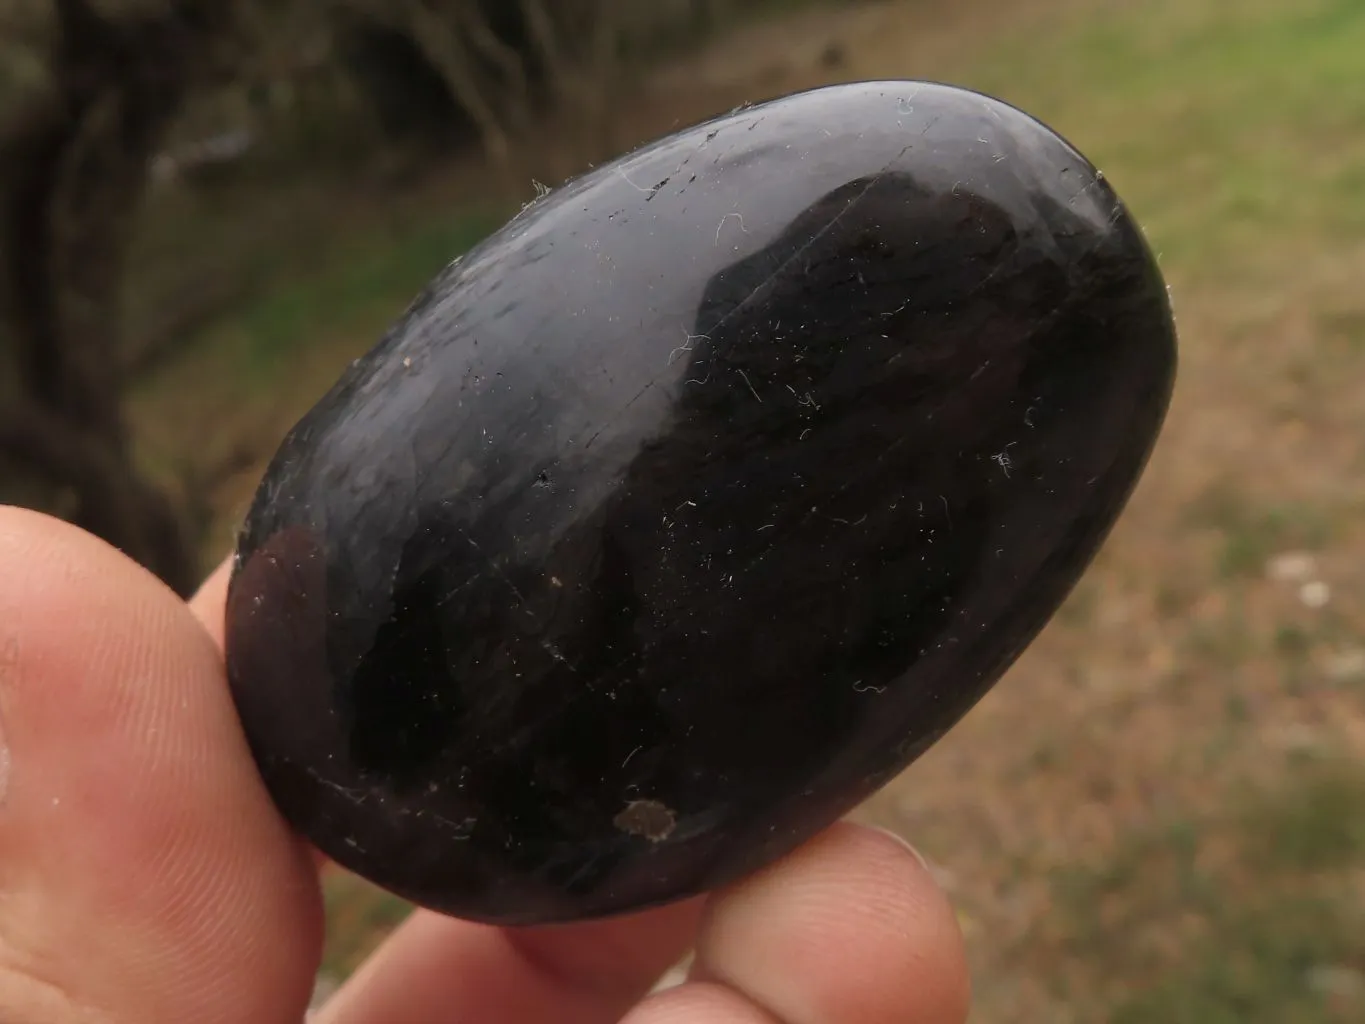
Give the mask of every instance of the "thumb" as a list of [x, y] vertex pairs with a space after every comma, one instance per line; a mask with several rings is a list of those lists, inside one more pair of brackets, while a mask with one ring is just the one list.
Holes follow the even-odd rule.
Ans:
[[0, 507], [0, 1020], [17, 1024], [235, 1022], [297, 1024], [303, 1018], [322, 941], [318, 883], [305, 850], [277, 816], [254, 769], [227, 691], [222, 660], [212, 639], [183, 601], [114, 549], [64, 523], [30, 512]]

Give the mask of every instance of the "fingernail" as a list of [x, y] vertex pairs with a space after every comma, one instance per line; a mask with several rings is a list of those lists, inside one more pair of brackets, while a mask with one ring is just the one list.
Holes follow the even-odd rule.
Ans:
[[902, 835], [882, 826], [869, 826], [875, 831], [880, 833], [895, 841], [906, 849], [919, 863], [924, 870], [930, 873], [934, 873], [933, 867], [924, 855]]

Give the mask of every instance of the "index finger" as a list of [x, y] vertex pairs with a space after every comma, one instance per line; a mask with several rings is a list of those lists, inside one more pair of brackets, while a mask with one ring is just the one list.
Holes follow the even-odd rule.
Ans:
[[[188, 602], [190, 609], [212, 639], [221, 653], [225, 644], [225, 613], [227, 593], [231, 575], [233, 559], [230, 555], [221, 562], [205, 580]], [[309, 843], [308, 850], [315, 867], [321, 871], [329, 862], [328, 857]]]
[[225, 605], [233, 558], [229, 556], [221, 562], [205, 580], [189, 601], [190, 608], [221, 650], [224, 645], [225, 621]]

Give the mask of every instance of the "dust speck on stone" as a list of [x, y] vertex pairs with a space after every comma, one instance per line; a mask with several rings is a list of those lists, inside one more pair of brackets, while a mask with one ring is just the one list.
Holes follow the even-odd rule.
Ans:
[[652, 842], [660, 842], [668, 838], [676, 827], [676, 813], [660, 801], [649, 799], [630, 800], [624, 809], [615, 816], [612, 823], [620, 831], [647, 839]]

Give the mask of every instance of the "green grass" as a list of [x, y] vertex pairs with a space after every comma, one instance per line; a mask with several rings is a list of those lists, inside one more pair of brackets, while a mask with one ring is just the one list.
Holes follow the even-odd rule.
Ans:
[[1272, 556], [1290, 551], [1320, 551], [1332, 543], [1335, 519], [1330, 511], [1316, 505], [1290, 502], [1264, 503], [1231, 480], [1223, 479], [1210, 484], [1185, 510], [1184, 523], [1189, 529], [1217, 531], [1220, 539], [1216, 559], [1216, 574], [1226, 581], [1263, 575]]
[[1162, 259], [1194, 278], [1223, 281], [1250, 271], [1272, 272], [1274, 253], [1263, 252], [1265, 239], [1351, 241], [1365, 233], [1365, 90], [1360, 53], [1365, 52], [1365, 5], [1356, 0], [1199, 0], [1150, 0], [1142, 4], [1114, 5], [1073, 32], [1014, 43], [962, 76], [968, 83], [1002, 94], [1054, 124], [1098, 163], [1140, 217]]
[[379, 941], [406, 918], [412, 909], [411, 904], [349, 875], [334, 873], [324, 881], [324, 901], [328, 922], [327, 938], [323, 955], [322, 970], [336, 980], [345, 978], [356, 969]]
[[1246, 846], [1255, 866], [1272, 874], [1300, 873], [1306, 875], [1356, 868], [1365, 868], [1365, 770], [1333, 762], [1316, 765], [1307, 781], [1250, 807], [1239, 824], [1247, 837]]
[[[1162, 827], [1131, 835], [1109, 860], [1096, 866], [1062, 873], [1053, 884], [1061, 925], [1081, 975], [1092, 974], [1083, 989], [1104, 992], [1113, 1024], [1334, 1024], [1348, 1019], [1319, 979], [1365, 971], [1365, 909], [1353, 880], [1365, 867], [1365, 768], [1351, 763], [1313, 762], [1275, 789], [1247, 795], [1228, 813], [1199, 820], [1178, 819]], [[1176, 942], [1148, 941], [1175, 932]]]
[[[438, 271], [494, 229], [502, 219], [502, 212], [463, 208], [431, 212], [419, 222], [366, 230], [350, 238], [342, 228], [317, 240], [305, 267], [296, 253], [287, 276], [255, 290], [226, 317], [209, 327], [190, 349], [190, 360], [210, 352], [229, 381], [254, 389], [278, 385], [289, 362], [304, 348], [335, 345], [340, 339], [373, 341]], [[171, 367], [169, 378], [184, 370], [183, 365]]]
[[288, 288], [269, 291], [239, 311], [233, 331], [240, 340], [240, 371], [254, 383], [266, 383], [274, 377], [297, 347], [318, 335], [347, 333], [359, 330], [377, 337], [382, 330], [439, 270], [497, 226], [497, 218], [469, 214], [461, 211], [417, 228], [387, 247], [357, 247], [317, 274], [300, 280]]
[[1329, 972], [1345, 970], [1352, 979], [1360, 974], [1358, 965], [1365, 964], [1365, 915], [1354, 913], [1329, 897], [1310, 899], [1255, 900], [1249, 907], [1238, 905], [1214, 925], [1210, 932], [1188, 951], [1188, 963], [1159, 980], [1154, 986], [1121, 1002], [1110, 1018], [1113, 1024], [1342, 1024], [1360, 1007], [1351, 991], [1337, 995], [1320, 987], [1316, 980]]

